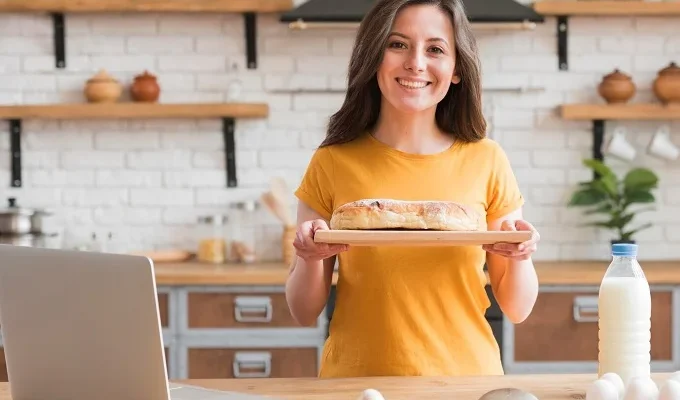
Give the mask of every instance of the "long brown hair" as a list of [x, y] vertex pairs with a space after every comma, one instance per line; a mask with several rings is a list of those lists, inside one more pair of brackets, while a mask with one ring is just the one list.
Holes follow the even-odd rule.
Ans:
[[340, 110], [331, 116], [325, 140], [321, 143], [320, 147], [352, 141], [374, 127], [379, 115], [381, 103], [381, 94], [377, 81], [376, 74], [381, 63], [387, 40], [397, 14], [402, 8], [412, 5], [428, 4], [437, 6], [450, 16], [454, 30], [456, 62], [456, 72], [462, 78], [458, 84], [452, 84], [447, 93], [437, 106], [435, 116], [438, 127], [453, 136], [457, 141], [474, 142], [486, 137], [486, 122], [483, 115], [481, 100], [481, 72], [476, 43], [461, 0], [379, 0], [363, 19], [357, 33], [348, 69], [348, 84], [346, 96]]

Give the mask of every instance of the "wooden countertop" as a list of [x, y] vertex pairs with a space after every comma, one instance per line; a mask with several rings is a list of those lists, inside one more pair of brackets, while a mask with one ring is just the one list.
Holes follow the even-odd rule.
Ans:
[[[194, 261], [178, 263], [155, 263], [157, 285], [284, 285], [288, 276], [288, 265], [279, 262], [263, 263], [244, 265], [237, 264], [231, 265], [226, 264], [216, 265], [204, 264]], [[540, 285], [599, 285], [609, 262], [605, 261], [571, 261], [549, 262], [536, 261], [535, 265], [539, 279]], [[680, 284], [680, 261], [645, 261], [640, 261], [650, 284]], [[335, 283], [338, 276], [334, 276]]]
[[[494, 389], [508, 387], [518, 388], [533, 393], [539, 400], [564, 400], [585, 399], [585, 391], [596, 378], [596, 374], [570, 374], [546, 375], [510, 375], [502, 376], [441, 378], [421, 377], [382, 377], [331, 379], [305, 378], [232, 379], [188, 380], [175, 382], [212, 389], [269, 397], [273, 399], [300, 400], [356, 400], [365, 389], [372, 388], [380, 391], [386, 400], [429, 400], [436, 399], [477, 400], [485, 393]], [[0, 386], [0, 400], [11, 400], [8, 383], [2, 382]], [[664, 384], [670, 373], [652, 374], [652, 379], [660, 386]]]
[[[334, 399], [339, 400], [357, 400], [364, 389], [372, 388], [380, 391], [386, 400], [448, 399], [465, 400], [477, 400], [485, 393], [497, 388], [512, 387], [528, 391], [541, 400], [565, 400], [584, 399], [587, 388], [596, 378], [596, 374], [572, 374], [550, 375], [511, 375], [492, 377], [467, 377], [445, 378], [417, 377], [386, 377], [330, 379], [300, 378], [295, 379], [231, 380], [190, 380], [185, 383], [215, 389], [240, 392], [250, 394], [269, 396], [273, 398], [293, 400], [297, 399], [316, 400]], [[653, 379], [661, 387], [671, 373], [653, 374]]]

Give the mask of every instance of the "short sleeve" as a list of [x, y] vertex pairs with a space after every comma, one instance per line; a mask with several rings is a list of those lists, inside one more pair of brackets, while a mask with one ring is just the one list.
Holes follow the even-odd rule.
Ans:
[[333, 208], [333, 162], [329, 147], [323, 147], [317, 149], [314, 153], [309, 163], [299, 186], [295, 192], [296, 197], [320, 214], [327, 221], [331, 219]]
[[521, 207], [524, 203], [524, 198], [521, 192], [510, 162], [504, 150], [496, 143], [494, 143], [492, 154], [492, 168], [488, 186], [487, 213], [487, 222], [497, 219]]

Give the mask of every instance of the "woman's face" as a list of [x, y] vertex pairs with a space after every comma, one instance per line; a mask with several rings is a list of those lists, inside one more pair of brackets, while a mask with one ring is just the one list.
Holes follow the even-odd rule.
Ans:
[[450, 18], [436, 6], [426, 5], [407, 6], [398, 13], [388, 40], [383, 59], [377, 73], [377, 79], [383, 98], [395, 108], [404, 112], [417, 112], [435, 107], [445, 96], [451, 84], [460, 82], [460, 78], [455, 75], [455, 52], [453, 27]]

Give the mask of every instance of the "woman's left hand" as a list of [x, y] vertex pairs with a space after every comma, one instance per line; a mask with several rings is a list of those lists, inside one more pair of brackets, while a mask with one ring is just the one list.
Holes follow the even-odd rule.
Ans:
[[528, 231], [532, 232], [531, 238], [529, 240], [522, 243], [504, 243], [488, 244], [481, 246], [485, 251], [505, 257], [517, 261], [521, 261], [530, 259], [532, 254], [537, 250], [537, 245], [540, 240], [540, 236], [538, 232], [529, 222], [522, 220], [511, 221], [506, 220], [501, 223], [501, 231]]

